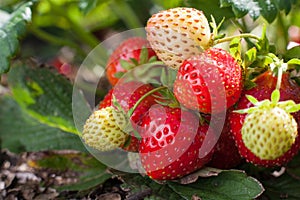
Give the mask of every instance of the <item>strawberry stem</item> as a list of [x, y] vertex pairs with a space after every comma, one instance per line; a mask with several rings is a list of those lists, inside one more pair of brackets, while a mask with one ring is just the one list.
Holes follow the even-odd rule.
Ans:
[[160, 86], [162, 87], [158, 87], [148, 92], [141, 97], [131, 109], [129, 109], [128, 113], [127, 113], [129, 117], [131, 116], [134, 111], [143, 100], [150, 95], [160, 90], [166, 89], [169, 87], [165, 86]]
[[259, 41], [260, 39], [259, 37], [253, 34], [247, 33], [242, 33], [242, 34], [231, 36], [215, 40], [214, 43], [214, 45], [221, 44], [219, 43], [229, 42], [235, 38], [251, 38], [256, 40]]

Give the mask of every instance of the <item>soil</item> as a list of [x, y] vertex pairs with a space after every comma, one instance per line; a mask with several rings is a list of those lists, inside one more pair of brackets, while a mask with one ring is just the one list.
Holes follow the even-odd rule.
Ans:
[[117, 200], [126, 199], [127, 193], [119, 186], [123, 183], [119, 178], [113, 178], [109, 179], [104, 183], [86, 191], [59, 191], [58, 188], [60, 186], [77, 182], [78, 172], [69, 171], [61, 171], [49, 169], [50, 170], [44, 169], [42, 170], [31, 165], [29, 161], [42, 156], [48, 152], [40, 152], [16, 154], [10, 152], [6, 150], [2, 150], [0, 153], [0, 164], [1, 168], [0, 173], [0, 200], [13, 200], [17, 199], [34, 200], [66, 199], [86, 199]]

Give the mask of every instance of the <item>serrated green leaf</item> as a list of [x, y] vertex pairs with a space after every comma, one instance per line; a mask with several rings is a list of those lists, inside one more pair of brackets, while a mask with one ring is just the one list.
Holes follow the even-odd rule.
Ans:
[[263, 186], [255, 179], [246, 175], [245, 173], [238, 171], [223, 171], [218, 176], [206, 178], [200, 178], [197, 182], [190, 184], [186, 185], [182, 185], [177, 183], [172, 182], [168, 182], [168, 185], [177, 193], [185, 199], [192, 199], [192, 195], [196, 195], [202, 200], [247, 200], [254, 199], [261, 195], [264, 190]]
[[26, 151], [41, 151], [50, 149], [55, 150], [71, 149], [81, 151], [86, 151], [79, 137], [73, 134], [61, 131], [60, 129], [51, 127], [41, 123], [24, 112], [14, 100], [10, 97], [7, 96], [0, 98], [0, 143], [2, 148], [6, 148], [13, 152], [18, 153]]
[[31, 11], [31, 6], [34, 4], [30, 1], [23, 4], [12, 13], [10, 15], [8, 19], [4, 22], [0, 24], [0, 44], [1, 48], [0, 55], [0, 75], [8, 71], [10, 66], [10, 59], [16, 54], [17, 50], [19, 47], [19, 43], [18, 39], [25, 33], [26, 29], [26, 24], [31, 21], [32, 14]]
[[8, 80], [12, 90], [14, 98], [27, 113], [39, 121], [53, 127], [55, 127], [67, 132], [78, 134], [77, 129], [75, 128], [72, 111], [72, 94], [73, 88], [70, 82], [64, 77], [55, 72], [54, 72], [47, 68], [36, 68], [23, 64], [19, 64], [12, 68], [8, 75]]

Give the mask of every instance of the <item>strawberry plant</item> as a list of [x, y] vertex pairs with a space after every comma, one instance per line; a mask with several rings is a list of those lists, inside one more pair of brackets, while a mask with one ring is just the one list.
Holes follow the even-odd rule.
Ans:
[[[300, 1], [294, 0], [263, 1], [257, 0], [173, 0], [169, 1], [147, 0], [102, 0], [90, 1], [86, 0], [68, 1], [46, 0], [42, 1], [4, 0], [0, 4], [0, 150], [18, 153], [39, 153], [37, 157], [30, 158], [25, 164], [33, 171], [50, 171], [58, 174], [71, 173], [76, 181], [56, 183], [40, 178], [40, 184], [58, 191], [52, 198], [70, 199], [99, 198], [138, 199], [202, 199], [206, 200], [299, 199], [300, 178], [300, 44]], [[11, 198], [13, 181], [2, 181], [3, 176], [0, 171], [0, 194], [5, 198]], [[0, 158], [1, 169], [6, 173], [9, 165]], [[15, 196], [26, 199], [24, 192]]]

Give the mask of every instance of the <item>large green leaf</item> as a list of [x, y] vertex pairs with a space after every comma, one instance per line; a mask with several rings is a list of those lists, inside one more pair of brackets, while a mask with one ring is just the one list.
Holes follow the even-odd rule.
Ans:
[[50, 149], [55, 150], [68, 149], [72, 149], [82, 151], [86, 151], [79, 137], [73, 134], [68, 133], [56, 128], [50, 127], [44, 124], [42, 124], [24, 112], [14, 100], [10, 97], [7, 96], [0, 98], [0, 141], [1, 141], [0, 145], [2, 148], [6, 148], [13, 152], [19, 153], [26, 151], [40, 151]]
[[9, 82], [15, 99], [20, 105], [29, 114], [37, 120], [50, 126], [55, 127], [67, 132], [75, 133], [78, 134], [74, 124], [72, 112], [72, 92], [73, 88], [70, 82], [64, 77], [55, 72], [52, 71], [48, 68], [41, 68], [31, 67], [25, 64], [20, 64], [13, 67], [9, 73]]
[[25, 33], [26, 29], [26, 23], [30, 21], [31, 21], [31, 7], [33, 3], [30, 1], [22, 5], [12, 13], [9, 16], [5, 21], [0, 23], [0, 45], [1, 49], [0, 54], [0, 75], [8, 71], [10, 66], [10, 59], [14, 56], [17, 51], [19, 44], [18, 39]]
[[248, 200], [253, 199], [261, 195], [264, 190], [262, 186], [255, 178], [249, 177], [244, 173], [239, 171], [222, 171], [218, 176], [206, 178], [202, 178], [194, 183], [186, 185], [182, 185], [174, 182], [169, 182], [168, 184], [173, 190], [179, 194], [185, 199], [191, 199], [193, 195], [197, 195], [199, 197], [203, 200]]
[[250, 17], [255, 20], [260, 16], [262, 16], [270, 23], [274, 21], [276, 17], [280, 10], [285, 10], [286, 14], [287, 13], [291, 10], [291, 7], [294, 2], [294, 0], [268, 0], [270, 1], [262, 0], [220, 0], [220, 3], [221, 7], [232, 7], [232, 10], [236, 17], [240, 18], [247, 14], [249, 14]]

